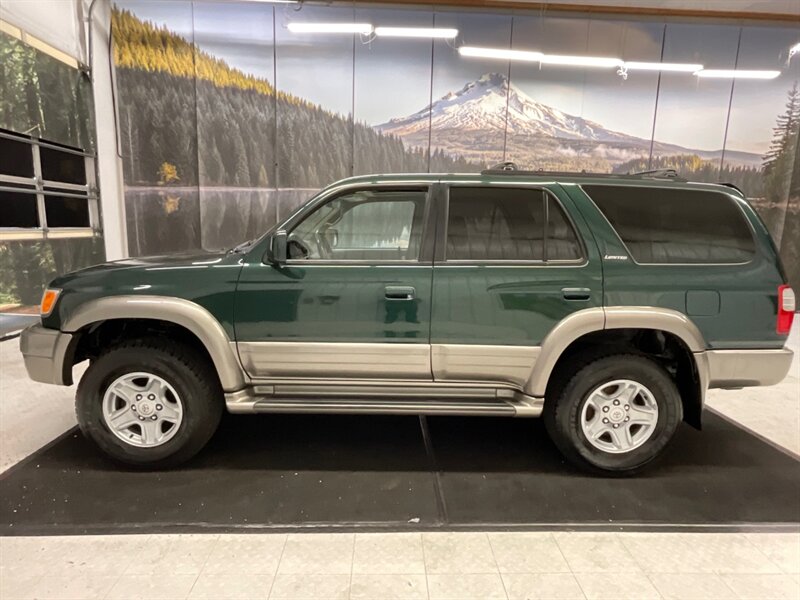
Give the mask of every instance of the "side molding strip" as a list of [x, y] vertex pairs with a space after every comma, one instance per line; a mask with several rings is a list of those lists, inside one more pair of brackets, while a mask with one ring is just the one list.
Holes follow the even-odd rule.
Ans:
[[231, 349], [229, 338], [216, 318], [204, 308], [193, 302], [179, 298], [147, 295], [137, 296], [122, 295], [102, 298], [85, 303], [66, 317], [61, 330], [68, 332], [75, 332], [92, 323], [114, 319], [149, 319], [167, 321], [184, 327], [197, 336], [211, 356], [219, 376], [224, 391], [231, 392], [244, 388], [245, 383], [243, 373], [235, 354]]

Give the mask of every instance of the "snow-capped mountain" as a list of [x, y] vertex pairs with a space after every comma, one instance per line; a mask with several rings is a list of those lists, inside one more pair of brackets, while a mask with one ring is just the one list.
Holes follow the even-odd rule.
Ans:
[[[434, 146], [479, 162], [493, 162], [498, 154], [527, 164], [534, 158], [537, 165], [549, 168], [563, 168], [570, 161], [580, 161], [588, 167], [610, 165], [649, 155], [651, 140], [607, 129], [600, 124], [562, 111], [534, 100], [500, 73], [487, 73], [454, 92], [450, 92], [414, 114], [396, 118], [375, 127], [378, 131], [400, 137], [408, 146], [427, 146], [429, 126], [434, 133], [431, 141]], [[698, 151], [655, 141], [652, 149], [659, 154], [696, 154], [706, 159], [719, 158], [719, 151]], [[730, 160], [742, 164], [758, 164], [761, 157], [747, 153], [729, 151], [726, 155]]]
[[508, 133], [532, 135], [570, 139], [624, 142], [639, 141], [649, 143], [649, 141], [606, 129], [602, 125], [567, 113], [535, 101], [516, 86], [510, 83], [504, 74], [489, 73], [465, 85], [461, 90], [447, 94], [427, 107], [407, 117], [395, 118], [376, 127], [382, 131], [403, 137], [421, 130], [428, 130], [429, 120], [434, 130], [456, 128], [462, 131], [476, 131], [490, 129], [503, 129], [508, 114]]

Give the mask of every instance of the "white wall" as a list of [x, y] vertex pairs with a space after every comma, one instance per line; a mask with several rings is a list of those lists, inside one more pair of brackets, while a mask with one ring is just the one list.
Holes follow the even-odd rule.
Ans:
[[0, 19], [10, 23], [85, 64], [87, 60], [87, 56], [82, 16], [83, 12], [82, 0], [1, 0], [0, 5]]
[[117, 260], [128, 256], [122, 165], [117, 153], [115, 108], [113, 104], [112, 83], [109, 55], [111, 50], [110, 37], [111, 0], [96, 0], [92, 13], [92, 70], [97, 139], [97, 164], [104, 239], [107, 260]]

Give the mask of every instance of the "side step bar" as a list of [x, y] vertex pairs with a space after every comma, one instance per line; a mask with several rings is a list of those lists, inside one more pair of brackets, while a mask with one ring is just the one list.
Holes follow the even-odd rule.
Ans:
[[[358, 397], [357, 393], [349, 397], [328, 397], [323, 393], [315, 396], [283, 395], [261, 395], [256, 393], [257, 387], [226, 394], [226, 404], [229, 412], [238, 414], [255, 413], [317, 413], [340, 414], [447, 415], [478, 416], [539, 417], [545, 400], [510, 390], [482, 389], [480, 395], [476, 393], [470, 394], [471, 389], [464, 389], [462, 398], [456, 398], [451, 395], [439, 398], [435, 392], [424, 398], [414, 393], [391, 397]], [[494, 397], [490, 397], [486, 392], [491, 392]]]

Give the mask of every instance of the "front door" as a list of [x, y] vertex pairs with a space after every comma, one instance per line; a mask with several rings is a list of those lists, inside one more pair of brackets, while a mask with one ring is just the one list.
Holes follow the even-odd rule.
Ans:
[[288, 261], [282, 266], [265, 263], [262, 251], [249, 253], [237, 287], [235, 322], [238, 349], [246, 372], [255, 379], [285, 378], [431, 380], [429, 336], [432, 256], [423, 256], [428, 198], [428, 186], [382, 185], [340, 189], [324, 195], [281, 227], [288, 232]]
[[525, 389], [544, 338], [561, 319], [578, 310], [602, 306], [602, 278], [598, 253], [591, 234], [569, 198], [558, 185], [520, 187], [499, 184], [476, 186], [462, 185], [449, 187], [446, 210], [440, 211], [444, 234], [437, 237], [434, 277], [431, 341], [434, 377], [438, 381], [495, 381]]

